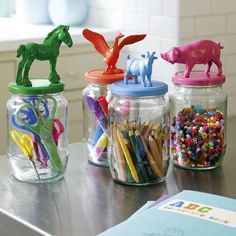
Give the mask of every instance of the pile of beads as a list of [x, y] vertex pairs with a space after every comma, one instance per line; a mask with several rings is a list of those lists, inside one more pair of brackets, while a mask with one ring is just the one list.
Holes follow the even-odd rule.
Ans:
[[223, 113], [216, 109], [204, 108], [200, 105], [196, 105], [189, 108], [185, 108], [180, 111], [176, 117], [174, 117], [171, 133], [171, 150], [173, 157], [174, 162], [178, 165], [183, 167], [194, 168], [209, 168], [218, 166], [221, 162], [225, 150], [224, 137], [224, 118]]

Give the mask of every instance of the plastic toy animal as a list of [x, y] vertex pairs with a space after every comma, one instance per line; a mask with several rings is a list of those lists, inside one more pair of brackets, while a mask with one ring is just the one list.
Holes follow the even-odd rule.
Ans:
[[144, 58], [139, 59], [133, 58], [132, 59], [130, 55], [128, 55], [127, 60], [127, 66], [124, 80], [125, 84], [128, 84], [128, 77], [131, 75], [137, 85], [138, 82], [137, 77], [140, 76], [141, 76], [141, 84], [145, 87], [151, 87], [152, 85], [151, 81], [152, 67], [154, 60], [158, 58], [154, 56], [155, 54], [155, 52], [154, 51], [151, 55], [148, 51], [146, 55], [140, 55]]
[[28, 43], [24, 45], [20, 45], [17, 51], [17, 57], [23, 57], [19, 63], [18, 67], [16, 83], [19, 85], [31, 86], [31, 83], [29, 79], [29, 71], [32, 64], [35, 59], [42, 61], [49, 60], [50, 64], [50, 71], [49, 80], [54, 83], [58, 83], [60, 80], [60, 78], [56, 71], [56, 66], [57, 58], [59, 54], [59, 48], [63, 42], [69, 47], [73, 46], [73, 42], [69, 33], [69, 26], [60, 25], [48, 34], [44, 40], [42, 44], [32, 43]]
[[185, 77], [189, 77], [191, 71], [195, 64], [208, 64], [206, 69], [205, 72], [207, 75], [210, 71], [210, 67], [211, 69], [212, 62], [214, 62], [218, 68], [218, 72], [217, 76], [222, 74], [222, 64], [220, 60], [220, 55], [221, 51], [220, 50], [224, 48], [219, 44], [221, 43], [216, 43], [210, 40], [200, 40], [198, 41], [184, 45], [180, 47], [175, 47], [166, 52], [161, 54], [161, 57], [168, 62], [172, 64], [177, 63], [185, 64], [186, 68], [184, 73]]
[[83, 32], [83, 36], [94, 45], [95, 49], [102, 55], [105, 56], [104, 61], [107, 65], [107, 67], [104, 72], [106, 74], [121, 73], [124, 71], [121, 69], [117, 69], [116, 66], [117, 61], [119, 57], [120, 50], [126, 45], [135, 43], [136, 42], [140, 41], [146, 37], [146, 34], [135, 35], [131, 35], [124, 38], [119, 44], [119, 39], [120, 39], [125, 36], [124, 35], [120, 33], [115, 37], [114, 43], [112, 47], [110, 48], [101, 34], [94, 32], [88, 29], [84, 29]]

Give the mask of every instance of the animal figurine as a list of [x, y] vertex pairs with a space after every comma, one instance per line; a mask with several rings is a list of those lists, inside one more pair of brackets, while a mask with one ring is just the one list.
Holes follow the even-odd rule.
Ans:
[[172, 64], [177, 63], [185, 64], [186, 68], [184, 74], [185, 77], [189, 77], [191, 71], [195, 64], [207, 64], [207, 67], [205, 71], [206, 74], [209, 74], [212, 63], [213, 62], [215, 63], [218, 69], [218, 74], [216, 75], [221, 75], [222, 73], [222, 64], [220, 58], [221, 50], [224, 47], [219, 44], [221, 43], [216, 43], [210, 40], [200, 40], [195, 42], [178, 47], [174, 47], [170, 49], [170, 50], [166, 52], [161, 54], [161, 57], [168, 62]]
[[69, 26], [60, 25], [48, 34], [44, 40], [42, 44], [32, 43], [28, 43], [24, 45], [20, 45], [17, 51], [17, 56], [22, 58], [20, 62], [19, 62], [17, 74], [16, 83], [19, 85], [32, 86], [32, 85], [29, 79], [29, 71], [32, 64], [35, 59], [42, 61], [49, 60], [50, 64], [50, 71], [49, 80], [54, 83], [59, 83], [60, 78], [56, 71], [56, 66], [57, 58], [59, 54], [59, 48], [63, 41], [68, 47], [72, 47], [73, 42], [69, 33]]
[[83, 36], [94, 45], [95, 49], [102, 55], [104, 56], [104, 61], [107, 65], [107, 67], [103, 73], [105, 74], [122, 73], [123, 73], [123, 69], [117, 69], [116, 66], [117, 61], [119, 57], [120, 50], [126, 45], [132, 44], [136, 42], [140, 41], [146, 37], [146, 34], [135, 35], [131, 35], [126, 37], [119, 43], [119, 39], [120, 39], [125, 36], [124, 35], [120, 33], [117, 34], [114, 41], [113, 46], [110, 48], [102, 35], [98, 33], [92, 31], [88, 29], [84, 29], [83, 32]]
[[138, 82], [137, 77], [140, 76], [141, 76], [141, 84], [145, 87], [151, 87], [152, 85], [151, 81], [152, 67], [154, 60], [158, 58], [155, 56], [156, 52], [151, 53], [151, 55], [147, 50], [147, 54], [146, 55], [142, 54], [141, 56], [142, 58], [141, 59], [131, 58], [130, 54], [129, 56], [128, 54], [127, 61], [127, 66], [124, 80], [125, 84], [128, 84], [128, 77], [131, 75], [137, 85]]

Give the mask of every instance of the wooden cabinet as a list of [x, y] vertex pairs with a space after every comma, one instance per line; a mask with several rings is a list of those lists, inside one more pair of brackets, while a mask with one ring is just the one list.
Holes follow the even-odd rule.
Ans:
[[[87, 84], [84, 78], [84, 73], [89, 70], [97, 68], [104, 68], [105, 65], [102, 60], [102, 56], [98, 55], [90, 44], [83, 44], [81, 45], [75, 45], [70, 49], [62, 46], [60, 50], [60, 54], [58, 58], [57, 67], [57, 71], [66, 85], [64, 95], [67, 99], [69, 103], [69, 142], [71, 143], [81, 141], [82, 137], [83, 127], [82, 98], [82, 90]], [[5, 154], [7, 151], [7, 122], [6, 103], [10, 95], [7, 88], [9, 82], [15, 80], [18, 60], [15, 56], [15, 50], [10, 52], [0, 52], [0, 71], [1, 75], [0, 84], [1, 97], [0, 102], [1, 125], [0, 130], [0, 154]], [[34, 61], [30, 71], [30, 77], [44, 77], [42, 78], [48, 77], [49, 71], [49, 61], [42, 62], [38, 61]]]
[[7, 141], [7, 118], [6, 105], [8, 98], [9, 100], [10, 95], [7, 90], [8, 84], [11, 81], [15, 78], [15, 62], [14, 60], [12, 61], [6, 61], [4, 62], [0, 61], [0, 71], [1, 75], [0, 82], [0, 92], [1, 90], [0, 97], [0, 112], [1, 116], [0, 123], [1, 127], [0, 128], [0, 154], [6, 153]]

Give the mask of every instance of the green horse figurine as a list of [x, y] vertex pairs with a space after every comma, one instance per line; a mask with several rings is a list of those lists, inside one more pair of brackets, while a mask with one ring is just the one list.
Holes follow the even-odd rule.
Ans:
[[17, 51], [17, 57], [22, 57], [22, 59], [19, 63], [18, 68], [16, 82], [19, 85], [32, 86], [32, 85], [29, 79], [29, 71], [32, 64], [35, 59], [42, 61], [46, 60], [50, 60], [50, 73], [49, 78], [50, 82], [55, 83], [60, 83], [60, 78], [56, 71], [56, 66], [57, 58], [59, 54], [59, 47], [63, 41], [68, 47], [72, 47], [73, 42], [69, 33], [69, 26], [61, 25], [52, 31], [47, 35], [42, 44], [32, 43], [28, 43], [24, 45], [20, 45]]

